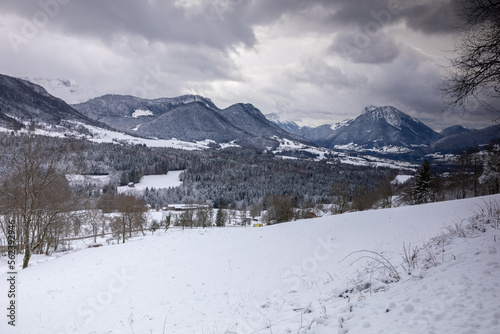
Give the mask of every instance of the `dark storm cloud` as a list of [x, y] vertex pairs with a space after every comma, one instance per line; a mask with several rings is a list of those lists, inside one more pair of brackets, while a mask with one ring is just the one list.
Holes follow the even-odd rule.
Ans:
[[424, 0], [361, 0], [357, 1], [337, 0], [334, 6], [339, 7], [330, 18], [336, 24], [338, 32], [329, 49], [331, 51], [357, 63], [368, 63], [375, 64], [393, 61], [400, 53], [399, 47], [389, 34], [390, 28], [403, 23], [410, 29], [427, 35], [455, 33], [454, 14], [457, 7], [457, 0], [440, 0], [436, 1]]
[[398, 45], [391, 37], [386, 34], [381, 32], [375, 36], [360, 39], [359, 43], [356, 43], [356, 36], [346, 32], [340, 32], [336, 37], [330, 46], [329, 51], [334, 52], [352, 60], [353, 62], [358, 63], [376, 64], [392, 62], [400, 53]]
[[443, 33], [456, 33], [456, 13], [459, 6], [459, 1], [447, 0], [449, 1], [438, 1], [434, 2], [430, 1], [422, 4], [418, 4], [408, 7], [403, 14], [408, 28], [428, 34]]
[[383, 26], [395, 24], [403, 22], [412, 29], [430, 34], [437, 33], [448, 33], [453, 32], [454, 28], [453, 22], [454, 18], [453, 14], [457, 8], [456, 3], [461, 0], [359, 0], [355, 1], [347, 0], [334, 0], [333, 6], [339, 8], [330, 18], [340, 26], [345, 26], [356, 27], [365, 30], [374, 28], [370, 27], [370, 22], [376, 22]]
[[440, 130], [451, 125], [460, 124], [467, 126], [481, 128], [495, 117], [493, 113], [480, 104], [475, 105], [471, 104], [467, 111], [447, 109], [444, 104], [441, 91], [437, 87], [442, 78], [437, 66], [432, 59], [416, 50], [408, 47], [403, 49], [400, 57], [390, 65], [382, 65], [382, 71], [370, 78], [369, 90], [374, 104], [383, 105], [393, 105], [401, 110], [410, 114], [435, 130]]
[[433, 63], [431, 58], [411, 48], [407, 47], [397, 61], [389, 65], [383, 66], [381, 71], [371, 78], [370, 86], [370, 90], [373, 96], [379, 96], [386, 101], [382, 103], [393, 103], [402, 106], [410, 110], [419, 110], [422, 114], [429, 113], [435, 113], [440, 109], [439, 94], [435, 87], [435, 83], [439, 82], [440, 76], [437, 66]]
[[224, 50], [241, 44], [251, 48], [258, 42], [253, 30], [256, 25], [267, 25], [277, 21], [284, 15], [302, 15], [304, 11], [315, 6], [330, 7], [330, 0], [202, 0], [198, 1], [184, 0], [179, 1], [141, 0], [30, 0], [1, 0], [0, 11], [4, 13], [12, 13], [22, 18], [29, 23], [37, 25], [43, 19], [43, 15], [49, 16], [47, 22], [42, 22], [45, 29], [56, 29], [65, 34], [95, 37], [108, 42], [118, 35], [131, 35], [140, 36], [150, 41], [196, 45], [203, 45]]
[[45, 12], [50, 15], [50, 29], [59, 28], [62, 33], [69, 34], [96, 37], [108, 42], [117, 35], [130, 35], [141, 36], [151, 41], [170, 42], [204, 45], [222, 49], [235, 44], [253, 45], [256, 41], [250, 26], [242, 23], [236, 15], [228, 15], [233, 11], [237, 10], [238, 5], [234, 7], [218, 5], [213, 2], [207, 2], [198, 13], [191, 14], [188, 8], [176, 5], [174, 1], [110, 0], [87, 0], [83, 1], [71, 0], [28, 0], [24, 1], [12, 0], [5, 0], [0, 3], [0, 11], [13, 13], [33, 23], [36, 13]]
[[352, 73], [345, 73], [341, 68], [329, 65], [324, 61], [315, 57], [314, 59], [305, 59], [300, 62], [297, 67], [288, 71], [285, 76], [288, 82], [297, 83], [308, 83], [320, 87], [329, 86], [333, 86], [338, 89], [355, 88], [365, 84], [366, 82], [366, 77]]
[[391, 25], [404, 21], [410, 28], [428, 33], [451, 31], [452, 27], [448, 19], [452, 0], [356, 0], [226, 0], [196, 1], [122, 0], [118, 1], [112, 0], [2, 0], [0, 4], [0, 10], [5, 13], [13, 13], [33, 23], [36, 13], [45, 12], [50, 15], [50, 27], [60, 29], [63, 33], [96, 37], [109, 42], [115, 35], [128, 34], [140, 36], [152, 41], [185, 43], [224, 49], [241, 44], [251, 48], [258, 42], [253, 30], [256, 25], [270, 25], [286, 15], [297, 18], [306, 18], [310, 24], [310, 29], [331, 31], [355, 28], [369, 34], [378, 29], [377, 25]]

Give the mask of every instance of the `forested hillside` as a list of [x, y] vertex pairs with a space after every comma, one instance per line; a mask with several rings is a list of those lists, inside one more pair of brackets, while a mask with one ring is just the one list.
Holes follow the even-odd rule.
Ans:
[[[148, 189], [144, 195], [148, 203], [155, 207], [173, 203], [201, 202], [210, 204], [216, 207], [220, 205], [240, 208], [263, 202], [266, 195], [284, 195], [290, 197], [296, 207], [308, 204], [328, 203], [335, 185], [344, 184], [351, 190], [364, 188], [364, 192], [374, 190], [381, 182], [388, 183], [397, 172], [387, 169], [378, 169], [342, 164], [335, 161], [284, 160], [271, 154], [264, 154], [248, 151], [243, 154], [232, 154], [214, 151], [188, 151], [166, 148], [150, 148], [139, 145], [132, 146], [111, 144], [99, 144], [70, 138], [66, 139], [33, 136], [30, 140], [43, 141], [44, 149], [50, 152], [59, 151], [63, 156], [64, 173], [91, 175], [110, 175], [110, 184], [105, 187], [105, 192], [113, 193], [117, 186], [139, 181], [143, 175], [164, 174], [172, 170], [184, 170], [182, 187], [165, 190]], [[0, 138], [4, 153], [1, 158], [0, 171], [4, 174], [11, 172], [12, 157], [16, 149], [23, 146], [28, 137], [6, 134], [2, 134]], [[79, 190], [85, 190], [88, 196], [98, 198], [102, 192], [97, 186], [89, 183]]]
[[[12, 171], [13, 158], [29, 141], [38, 142], [46, 152], [58, 152], [61, 156], [61, 173], [85, 175], [107, 175], [108, 185], [89, 183], [73, 185], [73, 190], [83, 194], [92, 202], [97, 203], [104, 192], [114, 196], [118, 186], [139, 182], [143, 175], [155, 175], [181, 170], [182, 186], [168, 189], [149, 188], [140, 194], [152, 207], [159, 208], [172, 203], [202, 203], [217, 208], [221, 206], [236, 209], [248, 209], [255, 205], [265, 210], [274, 196], [284, 196], [293, 208], [313, 207], [319, 204], [334, 204], [333, 211], [340, 212], [390, 206], [393, 196], [399, 194], [398, 185], [390, 184], [397, 174], [413, 174], [412, 170], [402, 170], [344, 164], [332, 156], [330, 160], [284, 159], [272, 154], [241, 149], [234, 151], [187, 151], [169, 148], [152, 148], [141, 145], [121, 145], [106, 143], [97, 143], [71, 138], [53, 138], [37, 136], [16, 135], [12, 133], [0, 135], [2, 154], [0, 158], [0, 172], [5, 180]], [[498, 149], [493, 145], [489, 151], [475, 153], [469, 151], [456, 159], [456, 165], [443, 175], [432, 160], [427, 190], [430, 201], [434, 201], [498, 193]], [[415, 186], [410, 181], [402, 195], [409, 204], [414, 204]]]

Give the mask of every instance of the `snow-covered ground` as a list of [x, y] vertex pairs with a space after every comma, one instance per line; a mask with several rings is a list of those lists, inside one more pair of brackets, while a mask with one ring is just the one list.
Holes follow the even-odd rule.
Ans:
[[412, 175], [397, 175], [396, 178], [390, 183], [397, 184], [403, 184], [407, 182], [412, 178], [415, 177]]
[[134, 184], [134, 187], [132, 188], [125, 186], [118, 187], [118, 193], [137, 190], [138, 191], [143, 191], [147, 188], [151, 189], [152, 188], [158, 189], [167, 188], [171, 188], [176, 187], [182, 185], [182, 181], [180, 180], [180, 176], [183, 171], [170, 171], [166, 174], [160, 175], [148, 175], [142, 177], [139, 183]]
[[147, 116], [151, 116], [155, 115], [149, 110], [146, 110], [138, 109], [137, 110], [136, 109], [132, 115], [133, 118], [135, 118]]
[[[414, 170], [419, 166], [409, 162], [386, 159], [366, 155], [364, 156], [353, 156], [347, 153], [340, 152], [321, 147], [316, 147], [310, 146], [291, 140], [277, 137], [276, 136], [271, 137], [279, 142], [279, 146], [272, 152], [275, 154], [281, 154], [284, 152], [292, 152], [297, 151], [311, 154], [317, 156], [315, 160], [320, 161], [326, 159], [326, 155], [336, 157], [340, 163], [359, 166], [370, 166], [376, 168], [382, 167], [383, 168], [389, 168], [401, 170]], [[285, 159], [295, 159], [297, 158], [284, 155], [278, 155], [276, 156]]]
[[[78, 250], [19, 270], [17, 328], [7, 326], [7, 264], [0, 262], [0, 303], [4, 314], [0, 319], [0, 333], [233, 333], [492, 333], [500, 333], [500, 230], [493, 228], [499, 222], [493, 220], [467, 238], [445, 237], [446, 227], [463, 223], [494, 200], [500, 203], [500, 195], [422, 205], [344, 214], [263, 227], [217, 228], [158, 231], [153, 235], [140, 236], [121, 244]], [[420, 248], [418, 267], [411, 270], [411, 276], [403, 266], [403, 243], [411, 249]], [[391, 278], [391, 264], [401, 277], [398, 282], [387, 283]], [[442, 236], [429, 243], [430, 238]], [[38, 256], [35, 262], [44, 260]]]
[[382, 153], [386, 154], [388, 153], [401, 154], [408, 153], [412, 151], [412, 149], [406, 147], [390, 146], [386, 146], [378, 148], [367, 148], [361, 147], [356, 144], [352, 143], [348, 143], [350, 144], [340, 145], [335, 145], [334, 148], [338, 150], [345, 150], [361, 152], [370, 153], [370, 152], [375, 153]]
[[65, 176], [71, 184], [81, 184], [92, 183], [100, 186], [104, 186], [110, 182], [110, 176], [108, 175], [89, 175], [73, 174], [69, 174]]
[[[185, 150], [203, 150], [209, 148], [211, 141], [188, 142], [179, 140], [174, 138], [170, 139], [148, 139], [139, 137], [135, 137], [124, 133], [104, 129], [77, 122], [72, 122], [76, 126], [80, 126], [88, 130], [91, 135], [84, 135], [76, 131], [71, 132], [66, 128], [58, 126], [46, 126], [52, 130], [48, 130], [36, 129], [33, 133], [37, 135], [64, 138], [68, 136], [72, 136], [98, 143], [109, 143], [135, 145], [145, 145], [149, 147], [167, 147]], [[9, 133], [13, 131], [3, 127], [0, 127], [0, 132]], [[18, 131], [20, 133], [27, 133], [28, 130], [23, 129]], [[220, 144], [223, 145], [233, 145], [230, 143]]]

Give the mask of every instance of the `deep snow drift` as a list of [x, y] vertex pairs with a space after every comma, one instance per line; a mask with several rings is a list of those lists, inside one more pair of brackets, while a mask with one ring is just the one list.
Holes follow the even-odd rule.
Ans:
[[[259, 228], [243, 227], [182, 230], [173, 229], [135, 238], [123, 244], [78, 250], [19, 271], [17, 328], [8, 327], [6, 316], [7, 270], [5, 262], [1, 262], [0, 289], [3, 314], [0, 324], [0, 333], [317, 333], [500, 333], [500, 231], [488, 225], [484, 232], [477, 232], [466, 238], [441, 237], [428, 244], [429, 240], [447, 231], [445, 227], [463, 223], [493, 200], [500, 202], [500, 195], [407, 207], [343, 214]], [[409, 275], [403, 267], [403, 243], [412, 248], [427, 245], [419, 254], [420, 263]], [[373, 253], [352, 253], [361, 250], [375, 251], [391, 262], [401, 279], [397, 282], [382, 258]]]

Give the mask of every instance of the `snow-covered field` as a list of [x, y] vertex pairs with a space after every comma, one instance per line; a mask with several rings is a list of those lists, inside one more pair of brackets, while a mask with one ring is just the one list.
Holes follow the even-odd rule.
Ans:
[[395, 179], [390, 183], [395, 184], [403, 184], [407, 182], [415, 176], [413, 175], [397, 175]]
[[[444, 226], [453, 226], [476, 214], [492, 200], [500, 201], [499, 195], [486, 197], [380, 210], [344, 214], [257, 228], [172, 229], [134, 238], [124, 244], [79, 250], [39, 263], [19, 272], [17, 328], [7, 326], [7, 264], [0, 262], [0, 303], [4, 314], [0, 319], [0, 333], [132, 333], [351, 333], [500, 333], [500, 230], [489, 226], [499, 223], [491, 221], [485, 232], [478, 232], [468, 238], [441, 238], [419, 252], [419, 265], [409, 276], [402, 266], [403, 244], [421, 247], [431, 239], [447, 231]], [[372, 256], [390, 267], [382, 258], [372, 252], [352, 253], [361, 250], [378, 252], [392, 264], [402, 277], [398, 282], [386, 283], [391, 274], [378, 262], [362, 256]]]
[[118, 187], [118, 193], [125, 192], [132, 190], [143, 191], [147, 188], [151, 189], [152, 188], [158, 189], [176, 187], [182, 185], [182, 181], [180, 180], [180, 176], [183, 171], [170, 171], [166, 174], [160, 175], [148, 175], [142, 177], [139, 183], [134, 184], [134, 188], [132, 188], [125, 186]]

